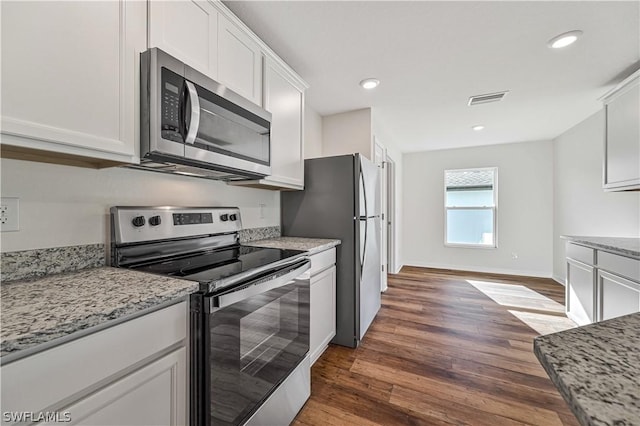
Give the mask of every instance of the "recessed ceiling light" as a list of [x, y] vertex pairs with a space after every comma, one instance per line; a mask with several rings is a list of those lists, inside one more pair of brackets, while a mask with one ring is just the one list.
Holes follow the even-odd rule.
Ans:
[[475, 131], [480, 131], [484, 129], [485, 127], [482, 125], [476, 125], [471, 128]]
[[373, 78], [363, 79], [359, 84], [365, 89], [372, 89], [376, 87], [380, 84], [380, 80]]
[[562, 48], [570, 45], [574, 43], [583, 33], [582, 31], [578, 30], [574, 30], [559, 35], [553, 38], [548, 42], [548, 46], [555, 49]]

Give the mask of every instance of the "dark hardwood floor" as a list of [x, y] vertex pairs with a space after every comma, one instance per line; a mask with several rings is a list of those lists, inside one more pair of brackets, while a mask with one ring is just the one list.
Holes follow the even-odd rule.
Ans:
[[359, 347], [355, 350], [332, 344], [312, 368], [312, 395], [295, 420], [294, 425], [508, 425], [578, 425], [576, 420], [533, 354], [532, 341], [536, 335], [572, 327], [572, 323], [564, 316], [564, 287], [548, 279], [529, 278], [406, 267], [398, 275], [389, 275], [388, 291], [382, 296], [382, 307]]

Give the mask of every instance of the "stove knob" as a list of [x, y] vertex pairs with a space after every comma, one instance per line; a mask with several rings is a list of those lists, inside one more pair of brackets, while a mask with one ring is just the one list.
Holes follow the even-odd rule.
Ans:
[[221, 215], [220, 216], [220, 220], [224, 222], [229, 220], [229, 215], [227, 214], [223, 214]]
[[138, 216], [133, 218], [132, 223], [134, 227], [140, 227], [144, 226], [146, 222], [144, 216]]
[[231, 214], [229, 217], [230, 220], [232, 221], [236, 221], [237, 219], [237, 215], [235, 214]]
[[152, 226], [157, 226], [161, 224], [161, 217], [158, 215], [157, 215], [149, 218], [149, 224]]

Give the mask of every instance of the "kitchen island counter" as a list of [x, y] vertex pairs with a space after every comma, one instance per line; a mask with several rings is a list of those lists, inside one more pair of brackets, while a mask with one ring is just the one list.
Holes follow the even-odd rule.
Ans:
[[189, 281], [110, 267], [100, 267], [71, 273], [51, 275], [42, 278], [4, 283], [0, 286], [2, 321], [0, 329], [0, 354], [3, 364], [47, 348], [135, 317], [177, 302], [198, 289], [198, 283]]
[[640, 425], [640, 313], [632, 314], [561, 332], [537, 337], [534, 341], [534, 352], [555, 385], [559, 390], [582, 425]]

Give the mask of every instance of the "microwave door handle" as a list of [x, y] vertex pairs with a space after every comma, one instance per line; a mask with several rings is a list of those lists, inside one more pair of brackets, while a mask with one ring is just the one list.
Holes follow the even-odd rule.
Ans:
[[191, 115], [189, 125], [185, 139], [185, 143], [190, 144], [194, 144], [198, 132], [200, 121], [200, 106], [198, 94], [194, 84], [189, 81], [185, 81], [186, 86], [191, 109]]

